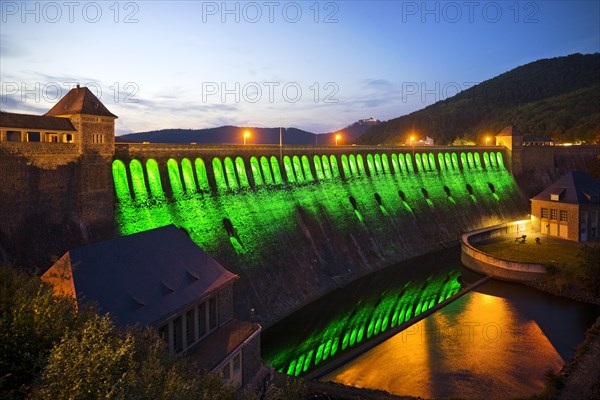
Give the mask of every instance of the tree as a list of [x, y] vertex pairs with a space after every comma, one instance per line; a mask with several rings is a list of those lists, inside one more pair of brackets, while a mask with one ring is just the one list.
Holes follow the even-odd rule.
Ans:
[[29, 390], [34, 379], [44, 368], [49, 354], [53, 346], [67, 331], [76, 329], [87, 316], [90, 311], [86, 308], [77, 313], [75, 304], [71, 299], [55, 297], [52, 288], [41, 282], [38, 278], [30, 276], [10, 266], [0, 265], [0, 389], [10, 397], [23, 397]]
[[168, 355], [164, 344], [151, 328], [133, 327], [121, 330], [113, 323], [108, 315], [99, 316], [94, 308], [85, 306], [77, 308], [72, 298], [55, 296], [52, 288], [40, 281], [38, 277], [28, 275], [14, 268], [0, 265], [0, 398], [63, 399], [97, 399], [216, 400], [234, 400], [236, 391], [223, 383], [220, 376], [201, 372], [183, 356]]
[[578, 255], [579, 263], [579, 280], [587, 290], [589, 290], [593, 295], [600, 296], [600, 245], [596, 244], [597, 245], [586, 245], [582, 247]]
[[183, 400], [233, 400], [235, 393], [233, 389], [225, 385], [219, 376], [201, 373], [183, 357], [178, 357], [167, 354], [164, 343], [149, 328], [145, 329], [135, 327], [122, 331], [118, 330], [108, 316], [97, 316], [87, 321], [80, 332], [69, 332], [53, 350], [42, 376], [41, 398], [50, 398], [58, 400], [130, 399]]

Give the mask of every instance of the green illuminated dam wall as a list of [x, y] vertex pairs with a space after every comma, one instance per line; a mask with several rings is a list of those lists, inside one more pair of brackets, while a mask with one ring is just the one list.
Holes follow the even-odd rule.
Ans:
[[240, 275], [234, 294], [239, 318], [249, 318], [253, 308], [255, 319], [267, 326], [304, 304], [377, 269], [456, 243], [462, 232], [523, 217], [527, 212], [527, 203], [504, 165], [505, 153], [499, 148], [458, 148], [454, 147], [416, 148], [413, 154], [410, 148], [354, 147], [304, 147], [243, 146], [117, 145], [112, 169], [117, 199], [115, 216], [118, 233], [125, 235], [173, 223], [187, 231], [192, 239], [227, 268]]

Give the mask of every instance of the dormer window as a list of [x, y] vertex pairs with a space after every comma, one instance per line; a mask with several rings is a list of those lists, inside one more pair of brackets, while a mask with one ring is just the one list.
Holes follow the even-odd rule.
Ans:
[[564, 188], [557, 188], [551, 192], [550, 196], [550, 200], [553, 201], [560, 201], [560, 199], [562, 196], [565, 190]]

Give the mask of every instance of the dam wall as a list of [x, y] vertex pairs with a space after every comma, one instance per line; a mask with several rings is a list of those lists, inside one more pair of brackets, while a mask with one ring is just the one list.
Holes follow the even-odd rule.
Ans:
[[24, 142], [0, 142], [0, 262], [11, 262], [22, 267], [43, 271], [69, 249], [91, 241], [97, 241], [112, 237], [114, 230], [114, 190], [111, 172], [112, 156], [93, 154], [80, 155], [76, 144], [68, 143]]
[[521, 189], [528, 198], [535, 196], [566, 173], [575, 170], [585, 171], [591, 163], [600, 156], [600, 145], [590, 145], [578, 146], [523, 146], [521, 152], [522, 174], [517, 177], [517, 181]]
[[341, 146], [337, 147], [219, 146], [117, 144], [112, 168], [116, 196], [115, 221], [118, 234], [125, 235], [172, 223], [185, 230], [195, 242], [241, 278], [236, 284], [235, 305], [239, 318], [250, 318], [268, 326], [294, 310], [327, 293], [373, 271], [419, 255], [457, 244], [462, 232], [520, 218], [527, 213], [527, 203], [504, 164], [506, 154], [501, 147], [439, 147], [433, 148]]
[[[82, 155], [69, 143], [0, 143], [0, 259], [43, 271], [67, 250], [80, 245], [172, 223], [186, 230], [193, 239], [226, 267], [242, 276], [236, 287], [240, 317], [252, 318], [267, 325], [318, 297], [382, 267], [456, 243], [463, 232], [521, 218], [529, 212], [526, 198], [505, 166], [507, 155], [505, 147], [479, 147], [429, 146], [425, 147], [335, 146], [220, 145], [116, 143], [113, 156], [90, 153]], [[523, 190], [548, 183], [563, 171], [580, 168], [596, 156], [598, 146], [575, 146], [550, 149], [523, 149], [531, 161], [543, 157], [548, 163], [532, 163], [518, 181]]]

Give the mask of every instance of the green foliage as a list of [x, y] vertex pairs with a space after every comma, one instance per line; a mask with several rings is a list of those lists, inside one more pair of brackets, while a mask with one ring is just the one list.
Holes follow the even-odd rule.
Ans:
[[118, 330], [107, 316], [101, 317], [96, 316], [88, 321], [80, 332], [69, 332], [52, 352], [42, 378], [41, 398], [64, 399], [161, 399], [170, 400], [221, 399], [225, 400], [234, 398], [234, 391], [223, 384], [219, 376], [201, 375], [182, 358], [172, 357], [166, 354], [163, 343], [148, 329], [133, 328], [122, 332]]
[[452, 143], [455, 138], [462, 137], [482, 143], [482, 136], [498, 132], [507, 125], [513, 125], [524, 134], [534, 136], [549, 136], [561, 142], [573, 142], [600, 143], [600, 95], [600, 53], [590, 55], [574, 54], [569, 56], [540, 60], [517, 68], [463, 91], [452, 97], [405, 116], [372, 127], [356, 141], [363, 144], [396, 143], [404, 140], [413, 127], [420, 137], [429, 136], [434, 138], [437, 144]]
[[47, 358], [54, 344], [60, 340], [68, 330], [77, 328], [81, 324], [81, 320], [87, 316], [87, 310], [77, 315], [74, 302], [70, 299], [55, 297], [51, 288], [41, 282], [9, 266], [0, 265], [0, 365], [1, 389], [10, 396], [24, 395], [33, 380], [42, 370], [45, 366]]
[[0, 398], [63, 399], [97, 399], [234, 400], [235, 391], [224, 384], [219, 376], [199, 372], [187, 359], [167, 354], [164, 344], [150, 328], [143, 329], [138, 327], [119, 330], [108, 316], [98, 316], [93, 308], [85, 307], [77, 309], [71, 298], [55, 297], [52, 289], [33, 276], [29, 276], [10, 267], [0, 265]]
[[544, 281], [551, 287], [558, 290], [562, 290], [568, 288], [582, 289], [596, 297], [600, 296], [600, 245], [597, 244], [593, 245], [585, 245], [581, 247], [576, 257], [578, 263], [549, 263], [546, 267], [547, 274]]
[[279, 387], [280, 386], [271, 385], [268, 387], [266, 395], [265, 400], [300, 400], [305, 399], [308, 395], [308, 390], [306, 386], [303, 381], [297, 378], [287, 377], [285, 382], [283, 386]]
[[600, 245], [596, 244], [596, 245], [584, 245], [578, 255], [579, 263], [579, 272], [577, 277], [586, 289], [596, 296], [600, 296]]

